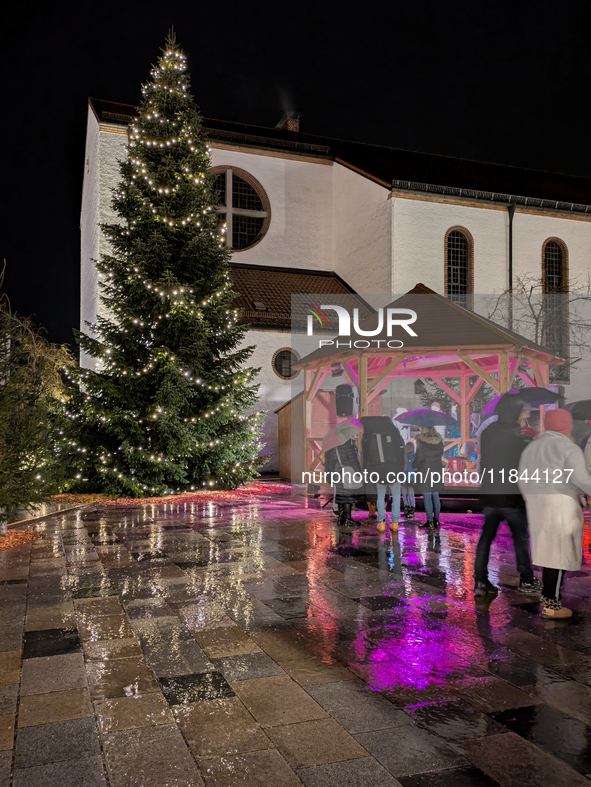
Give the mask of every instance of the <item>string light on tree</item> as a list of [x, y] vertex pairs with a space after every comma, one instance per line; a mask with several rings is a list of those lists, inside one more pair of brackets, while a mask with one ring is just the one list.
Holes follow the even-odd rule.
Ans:
[[209, 168], [209, 151], [202, 133], [201, 120], [191, 98], [185, 59], [170, 35], [157, 65], [151, 71], [152, 82], [143, 86], [138, 118], [130, 127], [126, 159], [120, 164], [121, 178], [112, 203], [118, 221], [101, 227], [111, 249], [96, 262], [103, 312], [78, 339], [85, 353], [95, 359], [95, 368], [69, 372], [70, 390], [63, 402], [65, 423], [59, 449], [72, 468], [74, 486], [127, 495], [171, 494], [192, 488], [234, 486], [255, 475], [260, 460], [262, 414], [249, 414], [256, 405], [255, 369], [244, 368], [253, 349], [241, 347], [245, 331], [236, 308], [228, 270], [228, 250], [223, 241], [224, 227], [219, 227]]

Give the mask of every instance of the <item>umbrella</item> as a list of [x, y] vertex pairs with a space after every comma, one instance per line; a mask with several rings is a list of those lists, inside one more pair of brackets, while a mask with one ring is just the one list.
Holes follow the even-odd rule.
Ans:
[[363, 426], [359, 420], [355, 418], [348, 418], [335, 426], [324, 436], [322, 444], [322, 453], [326, 453], [330, 449], [343, 445], [358, 433], [363, 431]]
[[501, 395], [499, 395], [494, 397], [487, 403], [482, 412], [483, 417], [493, 414], [497, 404], [501, 398]]
[[[516, 395], [523, 401], [533, 407], [557, 402], [560, 398], [560, 395], [545, 388], [534, 387], [519, 389], [515, 389], [502, 396]], [[494, 413], [498, 403], [502, 397], [499, 394], [489, 401], [482, 412], [483, 417]]]
[[542, 405], [555, 403], [561, 398], [560, 394], [541, 387], [529, 387], [521, 389], [513, 390], [509, 393], [518, 395], [523, 401], [535, 407]]
[[426, 408], [421, 408], [416, 410], [405, 413], [397, 417], [398, 423], [409, 424], [424, 427], [433, 426], [450, 425], [454, 425], [458, 422], [452, 416], [444, 413]]
[[586, 421], [591, 420], [591, 400], [582, 400], [568, 404], [565, 408], [572, 414], [573, 419], [577, 420]]

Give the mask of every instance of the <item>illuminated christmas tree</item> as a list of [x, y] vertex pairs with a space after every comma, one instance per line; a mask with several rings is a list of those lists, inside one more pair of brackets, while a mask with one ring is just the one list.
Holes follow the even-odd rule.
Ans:
[[234, 297], [228, 272], [229, 251], [224, 241], [224, 228], [219, 226], [209, 167], [209, 157], [199, 115], [191, 98], [185, 58], [170, 35], [157, 65], [151, 72], [152, 81], [143, 87], [138, 120], [130, 126], [126, 160], [120, 164], [121, 180], [112, 202], [119, 223], [101, 225], [112, 251], [96, 262], [104, 313], [79, 339], [81, 347], [97, 361], [95, 370], [81, 369], [72, 380], [71, 396], [64, 403], [68, 414], [58, 450], [75, 477], [74, 486], [98, 488], [110, 493], [138, 496], [188, 491], [206, 486], [233, 487], [256, 474], [261, 447], [261, 414], [249, 415], [257, 401], [256, 370], [244, 367], [253, 349], [241, 347], [246, 331], [232, 305]]

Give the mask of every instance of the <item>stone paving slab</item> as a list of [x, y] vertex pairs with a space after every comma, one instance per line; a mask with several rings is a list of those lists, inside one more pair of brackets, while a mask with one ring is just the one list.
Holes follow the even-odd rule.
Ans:
[[339, 533], [330, 514], [313, 502], [272, 496], [237, 504], [154, 509], [97, 507], [52, 517], [32, 525], [43, 537], [0, 560], [0, 787], [8, 787], [14, 758], [14, 786], [107, 787], [166, 785], [354, 787], [543, 787], [579, 784], [591, 767], [591, 715], [591, 681], [591, 571], [586, 567], [565, 582], [565, 598], [572, 599], [575, 616], [564, 624], [541, 620], [537, 600], [518, 593], [512, 543], [502, 533], [491, 550], [491, 578], [503, 584], [497, 599], [474, 601], [470, 582], [479, 517], [443, 515], [441, 533], [429, 534], [402, 520], [398, 533], [380, 536], [362, 514], [354, 533]]

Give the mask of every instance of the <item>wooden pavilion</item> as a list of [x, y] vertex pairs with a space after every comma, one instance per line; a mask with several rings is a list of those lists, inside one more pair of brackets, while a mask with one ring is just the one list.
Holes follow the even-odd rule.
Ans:
[[[303, 459], [303, 471], [319, 470], [323, 435], [313, 434], [312, 403], [335, 362], [340, 362], [344, 370], [344, 378], [359, 389], [359, 416], [369, 415], [371, 402], [396, 378], [429, 378], [458, 404], [461, 437], [446, 441], [446, 450], [470, 441], [470, 404], [480, 388], [487, 383], [498, 395], [511, 390], [518, 376], [526, 386], [548, 387], [549, 381], [549, 366], [565, 363], [547, 349], [465, 308], [421, 284], [417, 284], [412, 290], [385, 308], [413, 309], [419, 317], [411, 327], [418, 335], [412, 336], [398, 329], [394, 337], [404, 342], [402, 349], [391, 349], [386, 346], [389, 339], [385, 328], [369, 341], [367, 335], [352, 333], [345, 343], [351, 342], [351, 348], [341, 349], [325, 345], [300, 360], [294, 368], [304, 371], [303, 405], [299, 424], [292, 421], [291, 447], [293, 451], [295, 439], [304, 441], [298, 453]], [[361, 329], [367, 331], [379, 326], [378, 315], [372, 315], [363, 322]], [[459, 380], [459, 393], [452, 389], [445, 381], [450, 378]], [[292, 467], [292, 478], [298, 468]]]

